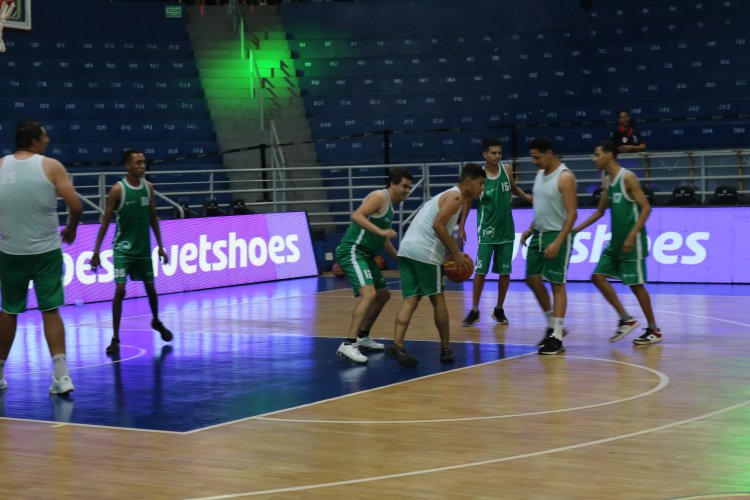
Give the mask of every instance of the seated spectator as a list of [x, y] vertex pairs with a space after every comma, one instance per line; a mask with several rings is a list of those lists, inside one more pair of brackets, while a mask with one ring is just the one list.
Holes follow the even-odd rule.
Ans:
[[629, 110], [622, 109], [617, 112], [617, 120], [618, 126], [612, 134], [611, 139], [618, 147], [618, 153], [631, 153], [644, 151], [647, 145], [641, 141], [640, 135], [633, 127], [633, 122], [631, 118]]

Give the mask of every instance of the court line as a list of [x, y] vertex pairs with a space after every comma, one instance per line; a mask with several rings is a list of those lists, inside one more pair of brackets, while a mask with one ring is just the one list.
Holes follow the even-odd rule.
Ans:
[[720, 498], [744, 498], [746, 499], [750, 497], [750, 491], [746, 491], [744, 492], [732, 492], [712, 493], [695, 495], [680, 497], [670, 497], [663, 500], [706, 500]]
[[414, 382], [478, 367], [524, 357], [536, 354], [534, 351], [516, 356], [509, 357], [454, 369], [442, 372], [433, 373], [428, 375], [365, 390], [342, 395], [293, 407], [284, 409], [277, 410], [263, 414], [256, 415], [197, 429], [185, 432], [185, 434], [191, 434], [251, 420], [256, 420], [273, 415], [309, 407], [354, 396]]
[[505, 457], [412, 471], [346, 480], [266, 490], [262, 490], [205, 497], [196, 497], [189, 500], [217, 500], [242, 497], [302, 491], [363, 483], [449, 471], [536, 457], [588, 447], [636, 437], [669, 429], [709, 418], [726, 413], [750, 404], [750, 399], [742, 402], [701, 415], [659, 426], [628, 433], [566, 446], [554, 448]]
[[[147, 353], [145, 349], [138, 347], [124, 344], [120, 346], [125, 347], [133, 348], [139, 351], [137, 354], [130, 357], [124, 358], [117, 360], [109, 360], [106, 362], [94, 364], [70, 367], [67, 367], [69, 371], [85, 369], [111, 365], [139, 358]], [[22, 375], [27, 375], [49, 373], [53, 373], [53, 370], [39, 370], [41, 371], [19, 372], [9, 372], [5, 374], [11, 376]]]
[[652, 373], [659, 377], [659, 383], [647, 391], [621, 399], [577, 407], [513, 414], [485, 416], [419, 420], [327, 420], [257, 417], [255, 419], [279, 422], [334, 424], [340, 423], [345, 424], [408, 424], [457, 422], [490, 420], [571, 412], [617, 404], [649, 396], [664, 389], [670, 382], [669, 377], [662, 372], [645, 366], [621, 361], [590, 357], [576, 356], [555, 357], [557, 360], [574, 359], [594, 360], [624, 365], [644, 370]]
[[45, 420], [22, 418], [4, 417], [0, 417], [0, 421], [26, 422], [47, 424], [52, 428], [64, 427], [71, 426], [87, 428], [104, 429], [124, 431], [133, 431], [153, 433], [160, 433], [174, 435], [183, 435], [185, 432], [153, 429], [139, 428], [122, 427], [94, 424], [87, 424], [71, 422], [59, 422], [52, 420]]

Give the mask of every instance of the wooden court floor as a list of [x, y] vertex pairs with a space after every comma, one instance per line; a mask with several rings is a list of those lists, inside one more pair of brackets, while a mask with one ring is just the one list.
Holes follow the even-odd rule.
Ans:
[[[652, 299], [666, 341], [652, 346], [633, 346], [631, 336], [611, 345], [607, 340], [617, 321], [612, 310], [589, 284], [575, 284], [569, 290], [567, 353], [555, 356], [522, 355], [453, 370], [190, 433], [165, 433], [7, 418], [0, 418], [0, 495], [4, 498], [355, 498], [500, 498], [601, 499], [750, 498], [750, 286], [662, 285], [651, 287]], [[344, 282], [324, 277], [313, 291], [298, 286], [298, 280], [277, 283], [257, 301], [257, 285], [161, 297], [162, 318], [175, 329], [175, 357], [180, 355], [180, 332], [233, 330], [248, 335], [340, 337], [348, 322], [354, 301]], [[522, 283], [513, 283], [505, 305], [510, 326], [496, 326], [489, 317], [496, 295], [495, 282], [488, 282], [482, 300], [482, 319], [476, 327], [464, 328], [459, 324], [470, 302], [470, 283], [447, 292], [453, 342], [493, 344], [536, 344], [543, 332], [543, 321], [533, 297]], [[109, 336], [109, 305], [64, 309], [70, 339], [81, 325], [100, 330], [102, 349]], [[407, 344], [437, 340], [429, 302], [423, 300], [408, 331]], [[390, 339], [400, 296], [395, 282], [393, 296], [372, 333], [374, 337]], [[135, 299], [124, 304], [124, 334], [148, 316], [145, 299]], [[642, 319], [633, 295], [617, 287], [628, 309]], [[373, 367], [350, 366], [350, 376]], [[199, 306], [185, 297], [199, 297]]]

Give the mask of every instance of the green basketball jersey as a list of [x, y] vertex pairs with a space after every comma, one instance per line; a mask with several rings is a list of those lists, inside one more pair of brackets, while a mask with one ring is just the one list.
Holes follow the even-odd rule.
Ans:
[[[373, 257], [383, 249], [386, 238], [382, 236], [369, 232], [353, 222], [348, 227], [339, 245], [350, 245], [356, 247], [355, 250], [365, 253]], [[388, 191], [384, 189], [388, 202], [388, 207], [385, 213], [379, 216], [371, 215], [367, 219], [380, 229], [391, 229], [394, 212]]]
[[124, 178], [119, 183], [123, 192], [121, 202], [116, 214], [116, 230], [114, 242], [114, 249], [118, 254], [139, 257], [150, 257], [151, 248], [150, 239], [150, 222], [151, 218], [150, 201], [150, 191], [146, 181], [142, 179], [140, 187], [136, 188], [130, 186]]
[[510, 180], [504, 165], [500, 163], [499, 174], [496, 178], [486, 177], [484, 185], [484, 189], [478, 201], [477, 220], [478, 240], [479, 244], [496, 244], [513, 242], [515, 238], [515, 230], [511, 210], [511, 193]]
[[638, 233], [633, 249], [629, 252], [622, 252], [621, 248], [629, 233], [636, 224], [641, 212], [640, 207], [636, 201], [628, 198], [624, 182], [624, 177], [628, 170], [621, 168], [620, 172], [609, 184], [607, 194], [611, 212], [611, 226], [612, 238], [605, 252], [611, 257], [623, 260], [638, 260], [645, 259], [648, 254], [648, 248], [645, 228]]

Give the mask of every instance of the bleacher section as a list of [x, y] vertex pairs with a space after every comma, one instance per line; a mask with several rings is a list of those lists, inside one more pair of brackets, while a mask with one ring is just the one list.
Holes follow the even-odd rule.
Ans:
[[511, 0], [441, 3], [439, 8], [427, 7], [423, 1], [408, 1], [305, 3], [284, 4], [282, 10], [314, 138], [321, 139], [353, 134], [354, 138], [339, 142], [321, 141], [317, 147], [319, 160], [327, 165], [383, 162], [382, 135], [355, 137], [364, 133], [387, 130], [406, 132], [392, 135], [390, 160], [396, 162], [477, 159], [483, 136], [500, 136], [506, 143], [515, 136], [519, 154], [525, 154], [525, 144], [538, 133], [551, 136], [561, 154], [588, 153], [596, 141], [608, 137], [614, 127], [616, 109], [630, 107], [646, 143], [653, 150], [739, 147], [745, 144], [750, 120], [750, 55], [744, 23], [744, 2], [729, 0], [710, 2], [699, 0], [594, 2], [592, 11], [549, 0], [534, 2]]
[[[30, 32], [8, 31], [4, 35], [7, 52], [0, 56], [0, 155], [13, 151], [13, 135], [17, 121], [27, 118], [38, 119], [45, 124], [51, 139], [48, 154], [64, 162], [72, 173], [83, 173], [96, 167], [84, 163], [120, 164], [123, 149], [141, 148], [154, 163], [152, 171], [203, 168], [220, 168], [222, 164], [220, 156], [207, 156], [180, 161], [169, 160], [175, 157], [217, 153], [218, 146], [187, 33], [185, 18], [165, 17], [165, 3], [140, 1], [122, 2], [35, 0], [33, 4], [33, 28]], [[203, 182], [203, 177], [186, 175], [176, 180], [185, 186]], [[197, 195], [187, 201], [199, 207], [205, 200], [205, 195]]]

